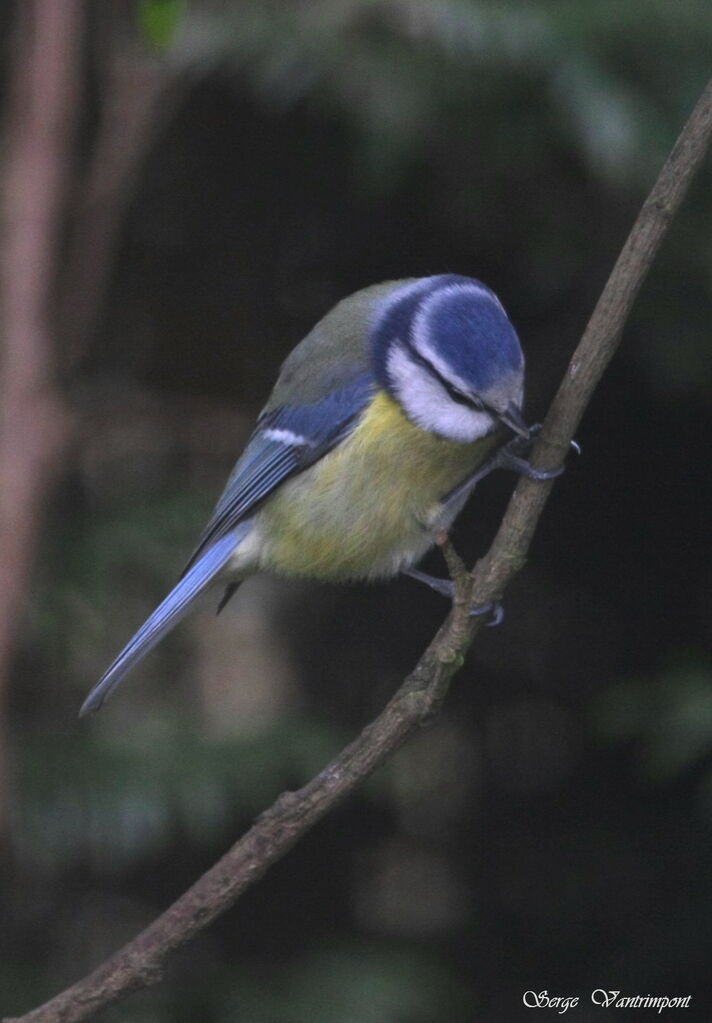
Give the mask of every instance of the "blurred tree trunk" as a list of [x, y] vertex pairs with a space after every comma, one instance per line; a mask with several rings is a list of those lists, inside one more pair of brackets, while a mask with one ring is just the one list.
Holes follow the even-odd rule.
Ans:
[[83, 0], [27, 0], [18, 6], [5, 129], [5, 164], [3, 168], [0, 303], [2, 326], [0, 357], [0, 759], [0, 829], [7, 831], [11, 792], [7, 711], [8, 677], [27, 596], [32, 565], [45, 505], [69, 439], [69, 417], [56, 387], [56, 358], [50, 308], [56, 273], [58, 241], [68, 188], [79, 97], [83, 19]]
[[59, 282], [57, 317], [58, 330], [68, 363], [73, 366], [80, 362], [94, 340], [99, 326], [125, 214], [134, 193], [133, 187], [142, 162], [161, 128], [168, 121], [189, 80], [180, 67], [151, 53], [137, 33], [123, 5], [107, 5], [95, 14], [90, 50], [97, 71], [98, 105], [97, 126], [86, 166], [73, 192], [67, 251]]
[[96, 62], [98, 90], [97, 125], [84, 166], [78, 159], [74, 136], [81, 113], [87, 9], [83, 0], [30, 0], [18, 5], [5, 127], [5, 159], [3, 169], [0, 298], [1, 337], [0, 346], [0, 833], [7, 831], [11, 770], [7, 716], [8, 677], [28, 590], [34, 554], [46, 503], [70, 440], [70, 417], [57, 387], [59, 349], [63, 373], [80, 361], [95, 339], [122, 224], [138, 168], [160, 126], [173, 109], [187, 79], [178, 68], [151, 55], [139, 39], [128, 7], [107, 5], [95, 13], [92, 38], [88, 40]]

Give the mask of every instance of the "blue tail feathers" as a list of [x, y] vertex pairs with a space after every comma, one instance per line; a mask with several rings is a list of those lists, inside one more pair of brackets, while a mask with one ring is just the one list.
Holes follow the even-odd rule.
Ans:
[[250, 529], [251, 523], [245, 522], [211, 546], [190, 569], [136, 633], [93, 688], [80, 709], [80, 717], [98, 711], [108, 696], [130, 671], [181, 619], [199, 595], [221, 570]]

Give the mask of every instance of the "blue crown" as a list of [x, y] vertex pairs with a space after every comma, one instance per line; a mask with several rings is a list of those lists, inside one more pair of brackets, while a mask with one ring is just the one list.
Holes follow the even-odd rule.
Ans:
[[426, 341], [443, 361], [477, 393], [485, 392], [501, 378], [522, 371], [523, 356], [517, 335], [494, 293], [482, 283], [472, 278], [454, 274], [444, 274], [425, 278], [402, 285], [386, 302], [373, 324], [371, 339], [375, 373], [382, 386], [390, 389], [387, 365], [390, 348], [396, 342], [401, 344], [418, 360], [418, 341]]

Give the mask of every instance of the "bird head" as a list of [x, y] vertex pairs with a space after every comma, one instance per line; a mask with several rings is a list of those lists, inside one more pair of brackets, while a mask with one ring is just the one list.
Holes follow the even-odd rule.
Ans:
[[377, 380], [401, 406], [406, 416], [418, 427], [454, 441], [472, 442], [504, 425], [521, 436], [530, 436], [522, 414], [524, 359], [518, 337], [498, 299], [490, 289], [473, 278], [449, 274], [402, 282], [379, 303], [371, 329], [372, 356]]

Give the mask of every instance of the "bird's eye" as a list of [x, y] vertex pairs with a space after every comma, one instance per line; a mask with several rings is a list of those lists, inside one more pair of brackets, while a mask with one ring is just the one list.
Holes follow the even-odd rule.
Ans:
[[411, 358], [425, 369], [434, 379], [438, 381], [451, 399], [457, 403], [479, 411], [484, 411], [485, 407], [480, 398], [474, 395], [465, 393], [449, 381], [410, 341], [406, 341], [406, 347]]
[[450, 398], [456, 402], [465, 405], [470, 408], [480, 411], [484, 409], [483, 403], [478, 397], [464, 392], [443, 379], [442, 382]]

